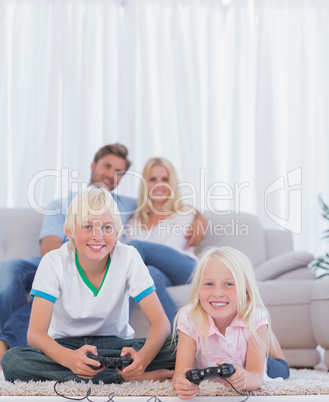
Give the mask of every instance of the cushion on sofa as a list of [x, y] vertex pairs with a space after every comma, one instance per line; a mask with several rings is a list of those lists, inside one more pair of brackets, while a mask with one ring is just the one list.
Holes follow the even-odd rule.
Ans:
[[255, 267], [255, 272], [257, 280], [262, 281], [276, 278], [287, 272], [307, 266], [314, 258], [312, 254], [306, 251], [291, 251], [278, 256], [271, 259]]

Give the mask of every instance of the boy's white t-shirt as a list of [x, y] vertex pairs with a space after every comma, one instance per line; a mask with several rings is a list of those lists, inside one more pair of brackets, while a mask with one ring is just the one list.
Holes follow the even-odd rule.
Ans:
[[134, 338], [134, 330], [129, 324], [129, 296], [134, 298], [137, 303], [155, 290], [154, 283], [136, 248], [118, 242], [110, 253], [111, 261], [106, 276], [96, 296], [93, 291], [85, 282], [78, 270], [75, 260], [75, 253], [70, 250], [67, 243], [60, 248], [49, 252], [42, 259], [36, 273], [32, 286], [31, 295], [44, 298], [54, 303], [54, 309], [48, 333], [53, 339], [68, 337], [97, 336], [115, 336], [127, 339]]

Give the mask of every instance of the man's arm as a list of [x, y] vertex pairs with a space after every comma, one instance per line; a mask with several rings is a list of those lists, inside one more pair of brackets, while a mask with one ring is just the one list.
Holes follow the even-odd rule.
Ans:
[[50, 251], [53, 250], [60, 248], [63, 244], [62, 240], [59, 237], [55, 236], [47, 236], [41, 239], [41, 255], [43, 256]]
[[52, 200], [48, 206], [48, 211], [57, 211], [57, 213], [47, 214], [44, 215], [43, 221], [39, 238], [40, 245], [41, 251], [41, 255], [44, 256], [48, 252], [52, 250], [60, 248], [67, 239], [64, 232], [64, 224], [68, 205], [69, 205], [74, 194], [72, 192], [69, 198], [60, 199]]
[[195, 219], [191, 225], [191, 229], [189, 233], [184, 237], [189, 238], [189, 239], [186, 245], [187, 249], [191, 247], [197, 247], [202, 241], [205, 237], [207, 228], [207, 224], [208, 222], [206, 219], [200, 212], [196, 211]]

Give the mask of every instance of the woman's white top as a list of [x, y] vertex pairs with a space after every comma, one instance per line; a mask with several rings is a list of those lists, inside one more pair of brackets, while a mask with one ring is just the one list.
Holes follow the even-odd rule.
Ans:
[[188, 239], [184, 236], [189, 233], [191, 225], [195, 218], [195, 214], [191, 212], [187, 214], [181, 213], [174, 213], [167, 218], [162, 220], [151, 228], [146, 230], [141, 226], [143, 226], [139, 220], [135, 219], [130, 219], [125, 226], [124, 235], [122, 241], [127, 244], [131, 240], [137, 240], [162, 244], [172, 248], [197, 260], [193, 247], [185, 249]]

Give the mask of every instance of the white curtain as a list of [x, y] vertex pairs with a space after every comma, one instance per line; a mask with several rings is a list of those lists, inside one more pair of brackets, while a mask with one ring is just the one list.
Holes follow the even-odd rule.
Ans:
[[[329, 2], [325, 0], [17, 0], [0, 0], [0, 148], [1, 182], [0, 207], [28, 206], [32, 198], [43, 208], [52, 199], [88, 180], [93, 154], [105, 143], [121, 142], [128, 146], [133, 163], [132, 171], [140, 172], [147, 158], [158, 155], [167, 157], [175, 164], [181, 181], [186, 182], [182, 190], [199, 209], [210, 208], [223, 211], [235, 209], [257, 214], [266, 227], [283, 227], [294, 232], [296, 248], [309, 250], [317, 253], [325, 247], [320, 241], [321, 232], [325, 227], [319, 212], [317, 199], [320, 193], [329, 203], [329, 134]], [[131, 172], [119, 186], [120, 192], [133, 196], [137, 194], [138, 181]]]

